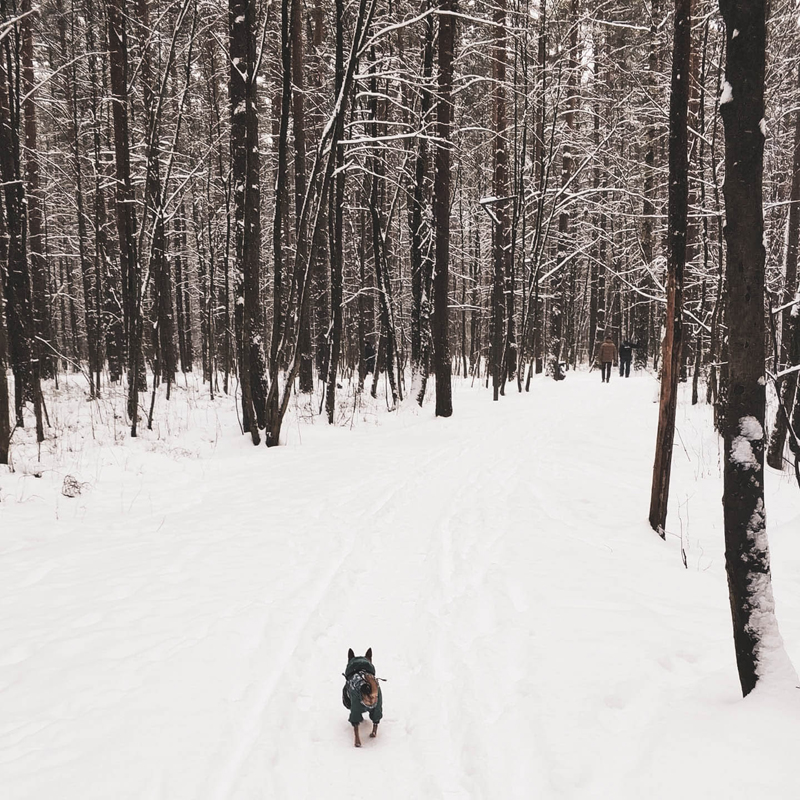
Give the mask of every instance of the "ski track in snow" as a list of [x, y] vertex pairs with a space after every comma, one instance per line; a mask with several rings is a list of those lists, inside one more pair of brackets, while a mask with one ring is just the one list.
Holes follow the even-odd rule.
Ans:
[[[698, 798], [796, 798], [800, 789], [793, 750], [800, 733], [800, 704], [794, 696], [740, 701], [733, 657], [721, 541], [721, 485], [707, 408], [680, 407], [667, 543], [661, 542], [646, 524], [657, 410], [649, 376], [601, 385], [594, 375], [571, 374], [562, 384], [537, 379], [528, 395], [511, 387], [498, 404], [483, 389], [458, 388], [454, 417], [444, 421], [406, 405], [376, 428], [351, 431], [311, 426], [301, 447], [253, 448], [230, 430], [214, 457], [165, 463], [153, 457], [140, 468], [103, 474], [81, 505], [52, 507], [35, 497], [0, 505], [0, 794], [11, 800], [253, 800], [265, 798], [346, 798], [365, 791], [382, 798]], [[800, 507], [796, 489], [773, 473], [767, 490], [780, 627], [797, 664], [800, 658], [800, 548], [794, 543]], [[384, 718], [373, 741], [367, 719], [358, 751], [340, 698], [347, 648], [362, 654], [371, 645], [384, 696]], [[680, 561], [681, 532], [690, 568]]]

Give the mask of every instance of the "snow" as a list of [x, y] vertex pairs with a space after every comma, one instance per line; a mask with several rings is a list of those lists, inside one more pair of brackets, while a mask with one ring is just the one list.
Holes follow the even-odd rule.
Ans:
[[739, 420], [740, 435], [752, 441], [763, 440], [763, 429], [760, 423], [755, 417], [748, 415]]
[[[650, 375], [602, 384], [596, 373], [569, 373], [565, 382], [536, 377], [528, 395], [510, 387], [498, 404], [484, 388], [455, 381], [453, 417], [443, 421], [409, 401], [389, 415], [383, 395], [354, 397], [345, 386], [335, 428], [316, 415], [320, 398], [294, 399], [281, 448], [254, 447], [240, 434], [233, 401], [224, 394], [211, 401], [196, 376], [177, 380], [169, 403], [158, 393], [154, 429], [130, 440], [119, 393], [88, 403], [79, 376], [66, 379], [47, 405], [58, 437], [48, 439], [39, 465], [30, 430], [15, 433], [15, 472], [0, 471], [0, 783], [3, 800], [232, 800], [274, 798], [343, 800], [364, 791], [381, 798], [553, 798], [792, 800], [799, 795], [795, 745], [800, 737], [800, 698], [783, 648], [784, 672], [742, 701], [735, 667], [722, 535], [722, 449], [706, 405], [691, 406], [685, 392], [679, 408], [665, 543], [646, 524], [658, 408]], [[800, 664], [800, 494], [790, 474], [765, 474], [775, 607], [788, 656]], [[347, 649], [363, 654], [370, 645], [383, 683], [384, 715], [377, 738], [355, 750], [341, 695]], [[73, 476], [82, 489], [75, 499], [60, 494], [65, 476]], [[764, 436], [747, 418], [739, 428], [743, 442]]]
[[755, 469], [760, 465], [753, 450], [751, 442], [763, 440], [763, 430], [758, 420], [751, 416], [747, 416], [739, 419], [739, 435], [732, 439], [730, 460], [744, 469]]

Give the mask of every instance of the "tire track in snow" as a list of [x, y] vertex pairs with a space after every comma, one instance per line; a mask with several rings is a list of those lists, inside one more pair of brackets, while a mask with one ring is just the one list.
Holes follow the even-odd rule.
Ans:
[[239, 769], [252, 750], [261, 730], [261, 719], [268, 704], [286, 669], [291, 662], [303, 632], [325, 596], [336, 575], [342, 568], [355, 545], [355, 537], [353, 537], [348, 548], [319, 584], [310, 609], [291, 630], [291, 635], [281, 649], [277, 660], [279, 665], [259, 687], [242, 726], [242, 731], [233, 752], [228, 758], [220, 771], [212, 796], [217, 800], [225, 800], [233, 789], [238, 776]]
[[[292, 628], [289, 637], [285, 639], [277, 661], [278, 665], [257, 689], [257, 693], [243, 724], [241, 733], [234, 749], [219, 772], [212, 795], [217, 800], [225, 800], [235, 788], [239, 771], [253, 750], [261, 732], [261, 722], [275, 692], [293, 661], [304, 633], [322, 605], [343, 568], [352, 555], [358, 541], [358, 530], [352, 527], [349, 541], [339, 559], [318, 584], [309, 608]], [[392, 504], [400, 494], [405, 493], [410, 482], [417, 482], [419, 478], [412, 478], [394, 488], [387, 497], [380, 491], [376, 495], [382, 498], [367, 512], [362, 512], [361, 517], [378, 515]], [[333, 491], [340, 505], [345, 506], [350, 500], [351, 496], [340, 497], [338, 492]], [[432, 455], [422, 464], [426, 469], [434, 462], [436, 456]], [[260, 649], [268, 634], [266, 629], [256, 650]], [[382, 480], [378, 489], [383, 490], [385, 484]]]
[[[490, 629], [492, 642], [497, 638], [497, 610], [488, 592], [487, 575], [499, 567], [491, 556], [509, 533], [508, 524], [510, 500], [521, 481], [511, 460], [507, 434], [516, 432], [516, 426], [503, 419], [493, 437], [492, 459], [481, 463], [458, 493], [458, 500], [440, 515], [439, 524], [442, 533], [436, 538], [437, 568], [443, 580], [437, 597], [436, 632], [433, 643], [437, 673], [447, 674], [454, 664], [459, 664], [459, 683], [443, 694], [440, 712], [447, 730], [451, 754], [448, 761], [458, 765], [458, 776], [448, 784], [463, 787], [454, 794], [461, 796], [493, 798], [504, 793], [500, 784], [488, 788], [475, 764], [492, 761], [497, 755], [495, 747], [481, 734], [486, 725], [488, 692], [492, 691], [492, 682], [487, 683], [483, 672], [485, 652], [478, 649], [486, 635], [479, 633], [478, 629]], [[492, 500], [490, 533], [478, 529], [475, 520]], [[500, 489], [493, 498], [488, 496], [487, 488], [495, 483]], [[535, 770], [536, 759], [527, 758], [524, 763]], [[507, 642], [497, 641], [497, 652], [501, 653]], [[515, 447], [524, 444], [516, 434]], [[462, 539], [454, 539], [454, 530], [462, 534]], [[467, 541], [463, 537], [464, 531], [473, 534]], [[447, 792], [447, 785], [442, 785], [443, 797]], [[454, 557], [460, 550], [461, 559]]]
[[[431, 468], [434, 464], [436, 473], [449, 473], [455, 465], [464, 463], [463, 452], [453, 453], [445, 446], [447, 457], [443, 462], [441, 446], [432, 451], [422, 462], [414, 462], [412, 471], [380, 502], [365, 512], [354, 514], [348, 497], [340, 503], [339, 514], [354, 517], [354, 536], [360, 545], [357, 552], [350, 551], [344, 560], [350, 563], [349, 569], [339, 570], [319, 597], [304, 629], [296, 632], [292, 638], [297, 640], [292, 656], [282, 665], [280, 682], [292, 664], [291, 674], [286, 676], [289, 690], [266, 700], [259, 714], [286, 720], [277, 738], [272, 727], [263, 729], [262, 744], [252, 743], [250, 752], [271, 752], [274, 767], [265, 778], [273, 783], [273, 793], [296, 792], [303, 797], [297, 782], [307, 777], [291, 773], [282, 785], [281, 764], [296, 758], [298, 754], [287, 755], [283, 749], [295, 750], [299, 741], [301, 747], [311, 747], [304, 717], [298, 715], [293, 686], [305, 687], [318, 685], [319, 660], [313, 657], [318, 641], [341, 632], [342, 621], [366, 615], [365, 628], [392, 611], [385, 606], [395, 602], [397, 594], [390, 591], [384, 598], [379, 588], [386, 586], [385, 573], [370, 569], [370, 561], [386, 562], [393, 578], [404, 571], [403, 557], [412, 542], [397, 537], [398, 528], [405, 533], [407, 517], [417, 509], [414, 502], [431, 484]], [[406, 766], [402, 773], [414, 772], [416, 762], [402, 734], [403, 726], [393, 726], [389, 734], [395, 742], [390, 770]], [[376, 752], [360, 777], [369, 784], [369, 770], [376, 770], [374, 779], [379, 780], [387, 766]], [[326, 778], [335, 782], [339, 765], [325, 762]], [[353, 753], [351, 735], [343, 734], [341, 740], [345, 753]], [[398, 706], [390, 699], [387, 720], [398, 713]], [[340, 706], [335, 718], [347, 725]], [[372, 477], [355, 489], [356, 494], [372, 481]], [[364, 596], [374, 597], [366, 608], [363, 604]], [[385, 656], [378, 663], [387, 666], [385, 651], [377, 650]], [[325, 753], [315, 752], [310, 757], [325, 758]], [[276, 738], [275, 750], [265, 746]], [[340, 775], [343, 788], [348, 776]], [[256, 762], [254, 769], [265, 769]], [[239, 788], [235, 780], [230, 789]], [[469, 491], [462, 483], [462, 492]]]

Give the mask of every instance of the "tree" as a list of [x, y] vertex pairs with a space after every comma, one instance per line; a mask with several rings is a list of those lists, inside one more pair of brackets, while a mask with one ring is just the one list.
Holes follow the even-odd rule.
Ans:
[[[343, 320], [343, 213], [345, 182], [342, 147], [337, 146], [335, 156], [335, 165], [336, 173], [328, 216], [330, 249], [330, 294], [332, 319], [329, 340], [329, 350], [327, 362], [328, 372], [325, 401], [328, 423], [332, 424], [334, 420], [337, 375], [340, 357]], [[344, 79], [344, 0], [336, 0], [335, 44], [335, 95], [341, 91]], [[344, 119], [342, 115], [337, 118], [335, 136], [337, 143], [343, 137], [344, 127]]]
[[[431, 290], [433, 265], [431, 257], [430, 238], [430, 226], [426, 224], [426, 199], [429, 203], [429, 151], [427, 130], [433, 99], [431, 87], [434, 55], [434, 23], [432, 15], [428, 15], [424, 21], [424, 36], [422, 52], [422, 79], [419, 120], [420, 135], [417, 144], [414, 162], [413, 186], [409, 211], [411, 290], [411, 349], [412, 391], [417, 402], [422, 405], [424, 398], [430, 366], [430, 344]], [[430, 0], [423, 0], [422, 8], [427, 12], [430, 8]]]
[[[0, 274], [0, 464], [8, 464], [11, 431], [10, 420], [10, 406], [6, 373], [8, 354], [7, 338], [5, 322], [5, 303], [3, 291], [3, 276]], [[7, 250], [2, 221], [0, 219], [0, 264], [5, 262], [7, 257]]]
[[662, 363], [659, 416], [649, 518], [650, 524], [663, 538], [666, 521], [677, 402], [677, 390], [680, 371], [683, 331], [683, 291], [688, 215], [688, 110], [690, 87], [691, 36], [691, 0], [676, 0], [675, 9], [674, 38], [670, 108], [669, 167], [668, 252], [667, 300]]
[[126, 11], [125, 0], [107, 0], [109, 61], [114, 133], [116, 216], [122, 279], [122, 296], [128, 375], [128, 413], [131, 423], [131, 437], [137, 436], [139, 394], [144, 367], [142, 351], [142, 277], [137, 238], [137, 221], [135, 196], [131, 173], [130, 151], [131, 147], [128, 106], [128, 65], [127, 38], [125, 29]]
[[40, 193], [40, 173], [38, 161], [37, 126], [34, 67], [34, 21], [38, 14], [33, 13], [31, 0], [23, 0], [21, 8], [23, 16], [21, 20], [22, 38], [22, 81], [24, 124], [26, 189], [28, 209], [28, 245], [32, 291], [32, 310], [35, 339], [33, 345], [41, 377], [51, 377], [53, 373], [52, 340], [50, 317], [47, 311], [48, 290], [47, 283], [47, 264], [45, 252], [44, 224]]
[[508, 319], [513, 315], [507, 314], [507, 295], [511, 294], [507, 284], [511, 267], [511, 235], [509, 215], [508, 178], [508, 156], [506, 98], [507, 44], [506, 21], [506, 0], [499, 0], [495, 8], [493, 35], [494, 120], [493, 173], [492, 251], [493, 255], [492, 311], [492, 352], [493, 398], [496, 402], [499, 393], [503, 393], [507, 374], [512, 371], [507, 367], [509, 350], [508, 331]]
[[[790, 356], [793, 322], [791, 307], [797, 288], [798, 251], [800, 247], [800, 108], [795, 113], [795, 123], [787, 231], [787, 238], [785, 258], [785, 278], [782, 305], [787, 306], [781, 312], [781, 338], [779, 366], [789, 366], [798, 363], [792, 359], [786, 360]], [[783, 469], [783, 454], [788, 426], [787, 414], [791, 414], [796, 395], [797, 377], [792, 375], [782, 381], [779, 390], [781, 403], [771, 435], [767, 455], [767, 464], [776, 469]], [[797, 83], [800, 88], [800, 64], [797, 66]]]
[[21, 99], [19, 92], [21, 64], [20, 19], [12, 17], [6, 1], [2, 0], [1, 8], [4, 21], [8, 20], [8, 28], [0, 42], [0, 179], [2, 183], [5, 216], [1, 230], [6, 236], [3, 276], [12, 369], [14, 375], [16, 424], [20, 427], [24, 426], [23, 407], [26, 398], [33, 400], [36, 418], [37, 441], [42, 442], [44, 437], [41, 394], [40, 371], [34, 343], [35, 328], [31, 306], [31, 290], [27, 243], [27, 201], [21, 167], [20, 141]]
[[[293, 132], [295, 147], [294, 172], [295, 176], [295, 219], [298, 226], [302, 212], [302, 206], [306, 193], [306, 125], [304, 75], [303, 29], [301, 8], [302, 0], [291, 0], [290, 24], [291, 28], [291, 59]], [[311, 314], [305, 317], [299, 332], [299, 342], [301, 359], [299, 373], [299, 391], [308, 394], [313, 392], [313, 364], [311, 326]], [[297, 237], [296, 246], [302, 251], [296, 261], [297, 265], [304, 265], [308, 258], [308, 245], [306, 237]]]
[[438, 53], [438, 68], [437, 132], [438, 140], [435, 155], [435, 169], [433, 210], [436, 233], [435, 256], [433, 333], [436, 386], [436, 416], [448, 417], [452, 415], [452, 395], [448, 321], [450, 238], [450, 161], [452, 110], [453, 61], [455, 42], [455, 0], [440, 0], [440, 13]]
[[255, 12], [255, 0], [230, 0], [229, 13], [230, 34], [231, 170], [234, 206], [234, 267], [237, 278], [236, 297], [236, 319], [237, 347], [242, 397], [242, 424], [256, 446], [261, 442], [258, 429], [266, 426], [266, 366], [263, 351], [260, 316], [260, 254], [261, 232], [260, 165], [257, 106]]
[[764, 144], [764, 93], [766, 25], [766, 0], [719, 0], [726, 27], [726, 67], [721, 109], [726, 142], [724, 191], [726, 216], [725, 237], [727, 248], [727, 318], [732, 322], [729, 329], [728, 368], [729, 391], [724, 426], [724, 519], [727, 574], [737, 663], [742, 692], [745, 697], [776, 668], [787, 669], [788, 659], [782, 647], [774, 611], [764, 497], [765, 349], [764, 311], [765, 259], [762, 189]]

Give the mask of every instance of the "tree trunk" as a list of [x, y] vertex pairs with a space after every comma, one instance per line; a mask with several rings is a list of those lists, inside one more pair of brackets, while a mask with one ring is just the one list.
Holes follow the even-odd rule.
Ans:
[[435, 170], [433, 212], [436, 231], [435, 258], [433, 335], [436, 385], [436, 416], [448, 417], [452, 415], [452, 401], [451, 368], [448, 335], [449, 308], [450, 192], [450, 173], [453, 65], [455, 30], [455, 0], [440, 0], [438, 62], [439, 70], [438, 83], [439, 95], [437, 103], [437, 132], [438, 140], [435, 153]]
[[259, 285], [261, 231], [260, 216], [260, 163], [258, 133], [256, 67], [255, 0], [230, 0], [229, 11], [230, 34], [231, 172], [233, 187], [235, 230], [234, 265], [237, 277], [236, 307], [240, 379], [242, 394], [243, 426], [256, 445], [260, 443], [259, 427], [266, 427], [266, 366], [263, 353], [260, 317]]
[[[794, 298], [797, 287], [798, 250], [800, 243], [800, 109], [795, 114], [795, 122], [793, 160], [787, 230], [787, 243], [785, 259], [785, 273], [782, 305], [788, 305]], [[784, 412], [791, 414], [795, 399], [797, 383], [796, 376], [790, 376], [781, 382], [780, 390], [781, 406], [777, 413], [767, 452], [767, 462], [773, 469], [783, 469], [783, 454], [787, 431], [787, 419]], [[788, 362], [792, 323], [791, 308], [785, 308], [781, 313], [781, 334], [779, 368], [794, 365]], [[797, 69], [797, 83], [800, 88], [800, 64]]]
[[[296, 263], [305, 267], [307, 261], [308, 245], [307, 237], [299, 237], [299, 223], [307, 187], [306, 172], [306, 117], [305, 113], [303, 31], [301, 8], [302, 0], [291, 0], [291, 20], [292, 98], [293, 132], [295, 147], [294, 171], [295, 175], [295, 198], [296, 246], [300, 252]], [[313, 393], [313, 361], [311, 327], [311, 314], [305, 317], [298, 333], [300, 356], [298, 388], [300, 392], [308, 394]], [[295, 284], [299, 280], [295, 275]]]
[[492, 352], [493, 400], [497, 401], [499, 393], [503, 393], [507, 374], [506, 355], [508, 348], [508, 320], [506, 295], [511, 253], [508, 189], [508, 171], [506, 93], [507, 42], [506, 24], [507, 0], [498, 0], [494, 10], [493, 49], [494, 138], [493, 143], [493, 191], [495, 202], [490, 206], [493, 223], [492, 230], [493, 273], [492, 296]]
[[[646, 148], [643, 186], [642, 223], [642, 250], [645, 268], [643, 286], [652, 290], [655, 284], [649, 272], [653, 267], [655, 246], [656, 196], [656, 149], [660, 120], [653, 109], [646, 128]], [[659, 31], [662, 21], [661, 0], [653, 0], [650, 11], [650, 24], [647, 81], [647, 88], [652, 104], [656, 104], [659, 64]], [[642, 301], [637, 303], [634, 313], [633, 334], [637, 344], [634, 357], [638, 366], [646, 367], [650, 350], [649, 321], [651, 303]], [[668, 242], [668, 247], [671, 251], [672, 244]]]
[[47, 304], [48, 291], [47, 266], [40, 186], [38, 156], [33, 47], [33, 23], [40, 13], [32, 14], [32, 0], [22, 0], [22, 13], [27, 15], [21, 20], [22, 44], [22, 80], [21, 89], [23, 96], [26, 189], [28, 230], [28, 248], [32, 294], [33, 334], [35, 338], [32, 345], [42, 378], [52, 377], [54, 370], [54, 362], [52, 354], [52, 334]]
[[[274, 208], [272, 239], [273, 251], [273, 321], [270, 354], [270, 378], [272, 386], [277, 382], [279, 370], [283, 365], [280, 361], [286, 355], [281, 352], [281, 344], [286, 334], [288, 310], [285, 306], [284, 289], [285, 260], [283, 246], [283, 219], [285, 211], [288, 164], [288, 132], [292, 93], [291, 16], [289, 2], [283, 2], [281, 13], [281, 57], [282, 73], [278, 123], [277, 149]], [[271, 407], [270, 414], [277, 414], [277, 409]]]
[[[418, 139], [414, 168], [414, 180], [411, 203], [410, 224], [410, 248], [412, 300], [411, 307], [411, 350], [412, 390], [419, 405], [423, 403], [430, 367], [430, 310], [432, 274], [432, 261], [430, 257], [430, 246], [425, 243], [426, 227], [424, 221], [424, 211], [429, 182], [428, 137], [424, 135]], [[420, 129], [425, 130], [428, 124], [432, 101], [430, 82], [433, 72], [434, 40], [434, 20], [430, 15], [424, 22], [425, 27], [420, 112]], [[423, 10], [429, 9], [429, 0], [423, 2]]]
[[[331, 116], [323, 131], [309, 177], [309, 185], [297, 231], [297, 236], [308, 236], [310, 248], [304, 269], [296, 265], [293, 272], [299, 278], [296, 288], [296, 322], [298, 329], [302, 324], [304, 315], [309, 312], [311, 293], [309, 286], [309, 264], [315, 255], [315, 244], [318, 240], [321, 210], [327, 200], [327, 194], [333, 174], [338, 140], [336, 136], [338, 117], [346, 114], [348, 98], [352, 88], [361, 49], [374, 14], [376, 0], [360, 0], [358, 13], [355, 17], [355, 27], [352, 46], [341, 88], [336, 98]], [[285, 382], [281, 388], [275, 379], [270, 386], [267, 401], [266, 443], [268, 447], [279, 445], [282, 424], [300, 365], [300, 355], [296, 344], [289, 363]], [[285, 336], [278, 346], [279, 358], [284, 354]]]
[[[331, 295], [331, 308], [332, 320], [327, 368], [326, 412], [329, 425], [334, 423], [336, 385], [341, 346], [343, 294], [343, 212], [345, 181], [345, 173], [343, 169], [343, 155], [341, 148], [337, 148], [335, 155], [335, 167], [336, 173], [328, 216], [330, 247]], [[341, 90], [344, 80], [344, 0], [336, 0], [335, 91], [337, 97]], [[340, 115], [335, 122], [337, 127], [335, 138], [337, 142], [342, 138], [344, 129], [344, 118]]]
[[[123, 337], [122, 316], [119, 300], [121, 294], [116, 266], [113, 262], [107, 231], [107, 211], [103, 186], [109, 166], [101, 160], [101, 130], [102, 122], [99, 112], [99, 96], [107, 91], [97, 66], [95, 31], [93, 25], [85, 25], [85, 32], [88, 69], [91, 86], [90, 101], [92, 124], [92, 153], [94, 164], [94, 176], [92, 214], [94, 233], [94, 252], [92, 258], [92, 267], [94, 275], [94, 295], [97, 369], [95, 379], [95, 390], [99, 395], [101, 376], [104, 360], [104, 343], [109, 369], [109, 381], [116, 382], [121, 379], [123, 354]], [[86, 12], [89, 19], [95, 18], [92, 0], [86, 0]]]
[[137, 243], [137, 227], [135, 198], [130, 169], [130, 141], [128, 111], [127, 47], [124, 27], [126, 16], [125, 0], [107, 0], [109, 61], [113, 111], [116, 172], [116, 214], [122, 275], [123, 307], [128, 375], [128, 414], [131, 421], [131, 437], [137, 437], [138, 414], [139, 378], [143, 365], [141, 348], [142, 336], [141, 302], [142, 280]]
[[[562, 196], [561, 201], [564, 206], [559, 214], [556, 259], [556, 271], [551, 282], [553, 300], [551, 314], [551, 369], [553, 378], [559, 381], [565, 377], [561, 364], [565, 359], [565, 336], [567, 332], [568, 300], [565, 273], [568, 267], [572, 275], [574, 256], [569, 250], [574, 250], [570, 209]], [[574, 143], [571, 136], [575, 123], [577, 72], [578, 27], [579, 21], [577, 0], [572, 0], [569, 17], [571, 28], [569, 44], [567, 85], [567, 109], [565, 115], [566, 128], [571, 137], [565, 143], [562, 154], [561, 189], [565, 192], [573, 176], [573, 163], [572, 150]]]
[[691, 30], [691, 0], [676, 0], [670, 111], [669, 156], [668, 264], [667, 288], [666, 333], [663, 344], [659, 418], [649, 517], [651, 527], [664, 538], [667, 513], [672, 454], [683, 332], [682, 315], [684, 271], [685, 266], [688, 208], [688, 107], [690, 88]]
[[[10, 407], [7, 378], [8, 346], [5, 318], [5, 305], [2, 276], [0, 276], [0, 464], [8, 465], [11, 429], [10, 420]], [[0, 203], [0, 263], [7, 263], [7, 242], [5, 234], [5, 227], [2, 221], [2, 203]]]
[[[24, 427], [23, 409], [26, 398], [32, 399], [35, 405], [37, 438], [40, 442], [44, 439], [41, 415], [41, 394], [39, 369], [33, 344], [34, 328], [31, 306], [31, 291], [27, 249], [27, 202], [21, 168], [19, 135], [21, 107], [18, 91], [20, 63], [16, 37], [9, 32], [0, 42], [0, 180], [4, 194], [6, 246], [4, 288], [11, 360], [15, 389], [15, 414], [17, 427]], [[6, 73], [6, 64], [12, 72]]]
[[[377, 140], [384, 133], [383, 126], [378, 126], [378, 90], [377, 79], [374, 73], [378, 68], [375, 62], [375, 52], [373, 48], [371, 55], [373, 73], [370, 79], [370, 97], [369, 101], [370, 129], [374, 143], [371, 150], [370, 162], [371, 179], [370, 204], [374, 265], [380, 312], [382, 335], [385, 341], [384, 360], [392, 398], [392, 408], [396, 405], [398, 398], [398, 386], [395, 375], [396, 333], [393, 302], [389, 272], [389, 262], [386, 252], [386, 235], [384, 231], [384, 193], [385, 160]], [[373, 391], [378, 386], [373, 380]]]
[[[84, 315], [86, 330], [88, 357], [88, 374], [91, 399], [99, 394], [99, 382], [98, 377], [102, 369], [99, 346], [99, 308], [95, 306], [97, 276], [94, 263], [89, 254], [89, 244], [86, 223], [83, 171], [79, 135], [79, 113], [77, 93], [77, 64], [73, 61], [64, 79], [65, 97], [70, 116], [69, 138], [71, 139], [75, 179], [78, 244], [84, 299]], [[59, 29], [62, 63], [66, 65], [70, 62], [66, 39], [66, 17], [60, 0], [56, 4], [59, 12]], [[73, 46], [75, 41], [75, 15], [74, 8], [71, 16]]]
[[[725, 238], [727, 246], [727, 319], [732, 322], [729, 329], [728, 368], [729, 389], [724, 427], [724, 518], [727, 572], [738, 672], [744, 697], [770, 672], [775, 679], [786, 675], [787, 658], [777, 629], [772, 592], [764, 500], [765, 344], [764, 302], [765, 258], [762, 195], [766, 11], [765, 0], [721, 0], [720, 7], [726, 26], [727, 59], [721, 109], [726, 141], [724, 194], [726, 214]], [[775, 676], [776, 667], [783, 671]]]

